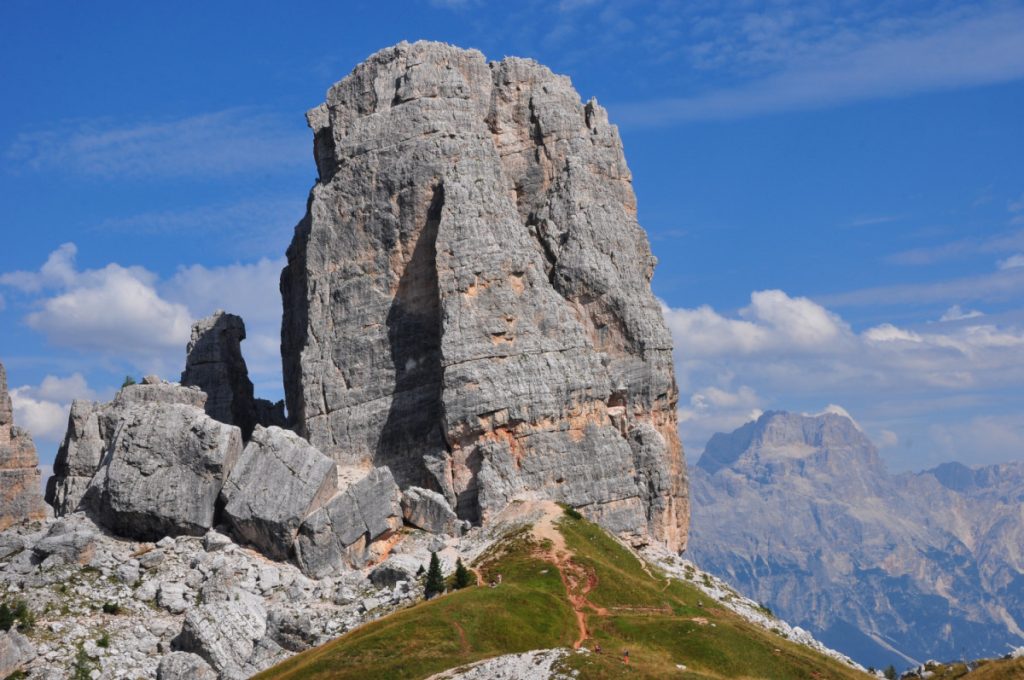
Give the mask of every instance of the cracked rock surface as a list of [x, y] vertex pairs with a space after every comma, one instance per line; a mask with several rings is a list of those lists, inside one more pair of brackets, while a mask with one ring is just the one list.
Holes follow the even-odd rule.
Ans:
[[403, 43], [376, 53], [328, 91], [326, 102], [309, 112], [319, 176], [290, 248], [281, 283], [285, 311], [282, 340], [287, 405], [297, 431], [343, 466], [388, 466], [400, 487], [420, 486], [440, 492], [463, 521], [484, 522], [516, 498], [545, 498], [571, 504], [635, 544], [654, 542], [676, 549], [685, 547], [689, 514], [685, 466], [678, 434], [671, 339], [649, 285], [656, 262], [636, 218], [636, 202], [618, 133], [596, 101], [583, 103], [568, 79], [532, 61], [514, 58], [489, 63], [481, 53], [437, 43]]

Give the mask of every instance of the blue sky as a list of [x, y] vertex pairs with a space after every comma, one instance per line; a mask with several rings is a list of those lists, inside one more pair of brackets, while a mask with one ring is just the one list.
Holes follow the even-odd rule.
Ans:
[[660, 262], [654, 283], [676, 340], [682, 438], [693, 458], [713, 431], [734, 428], [762, 409], [817, 412], [831, 404], [845, 408], [870, 433], [893, 470], [918, 469], [951, 459], [980, 463], [1024, 459], [1024, 15], [1020, 2], [649, 2], [566, 0], [561, 2], [245, 3], [9, 2], [0, 3], [0, 221], [0, 358], [7, 366], [18, 420], [35, 433], [43, 463], [52, 460], [71, 398], [108, 398], [126, 373], [178, 375], [191, 320], [221, 307], [243, 315], [250, 329], [244, 348], [260, 394], [280, 397], [277, 273], [315, 174], [303, 113], [366, 55], [401, 40], [433, 39], [481, 49], [489, 58], [526, 55], [570, 76], [584, 99], [595, 95], [621, 129], [645, 227]]

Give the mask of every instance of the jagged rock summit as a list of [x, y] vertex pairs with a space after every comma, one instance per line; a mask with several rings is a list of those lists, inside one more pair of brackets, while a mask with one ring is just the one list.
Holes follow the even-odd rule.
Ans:
[[193, 324], [191, 338], [187, 348], [186, 366], [181, 376], [181, 385], [199, 387], [207, 396], [205, 408], [208, 415], [223, 423], [237, 425], [241, 430], [244, 441], [248, 441], [256, 426], [283, 426], [285, 422], [283, 402], [274, 403], [254, 397], [254, 390], [239, 344], [247, 337], [242, 317], [219, 310], [212, 315]]
[[388, 466], [401, 488], [421, 487], [442, 493], [462, 520], [485, 521], [518, 497], [567, 502], [636, 544], [653, 541], [678, 550], [685, 546], [689, 516], [685, 466], [678, 434], [671, 339], [649, 284], [656, 263], [636, 216], [636, 202], [618, 133], [596, 101], [582, 103], [569, 80], [532, 61], [514, 58], [489, 63], [481, 53], [438, 43], [402, 43], [374, 54], [328, 92], [326, 102], [308, 112], [319, 176], [291, 245], [281, 283], [284, 306], [282, 345], [287, 405], [294, 429], [343, 467]]
[[40, 494], [40, 475], [36, 450], [30, 434], [14, 424], [12, 404], [7, 387], [6, 369], [0, 363], [0, 531], [19, 521], [41, 519], [47, 515]]

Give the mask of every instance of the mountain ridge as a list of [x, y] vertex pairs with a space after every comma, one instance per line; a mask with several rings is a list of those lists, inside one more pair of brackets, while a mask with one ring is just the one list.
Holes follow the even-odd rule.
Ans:
[[730, 579], [745, 594], [770, 604], [774, 610], [867, 665], [905, 664], [926, 659], [993, 656], [1006, 651], [1006, 644], [1020, 644], [1024, 609], [1021, 605], [1022, 563], [1015, 547], [1023, 529], [1018, 504], [1024, 489], [1024, 465], [1011, 463], [976, 469], [951, 463], [918, 473], [889, 474], [870, 440], [851, 419], [839, 414], [804, 415], [771, 411], [731, 433], [716, 435], [690, 474], [695, 509], [690, 557], [703, 567]]

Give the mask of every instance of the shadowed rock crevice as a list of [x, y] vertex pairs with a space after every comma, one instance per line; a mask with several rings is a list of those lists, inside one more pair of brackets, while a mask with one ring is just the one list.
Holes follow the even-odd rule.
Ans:
[[388, 466], [401, 487], [413, 485], [439, 488], [427, 472], [423, 462], [424, 457], [440, 457], [447, 452], [442, 430], [442, 384], [440, 300], [436, 264], [436, 242], [445, 198], [444, 185], [434, 187], [423, 225], [416, 239], [412, 253], [403, 271], [386, 320], [391, 361], [394, 369], [395, 383], [387, 418], [382, 428], [373, 461], [375, 466]]

